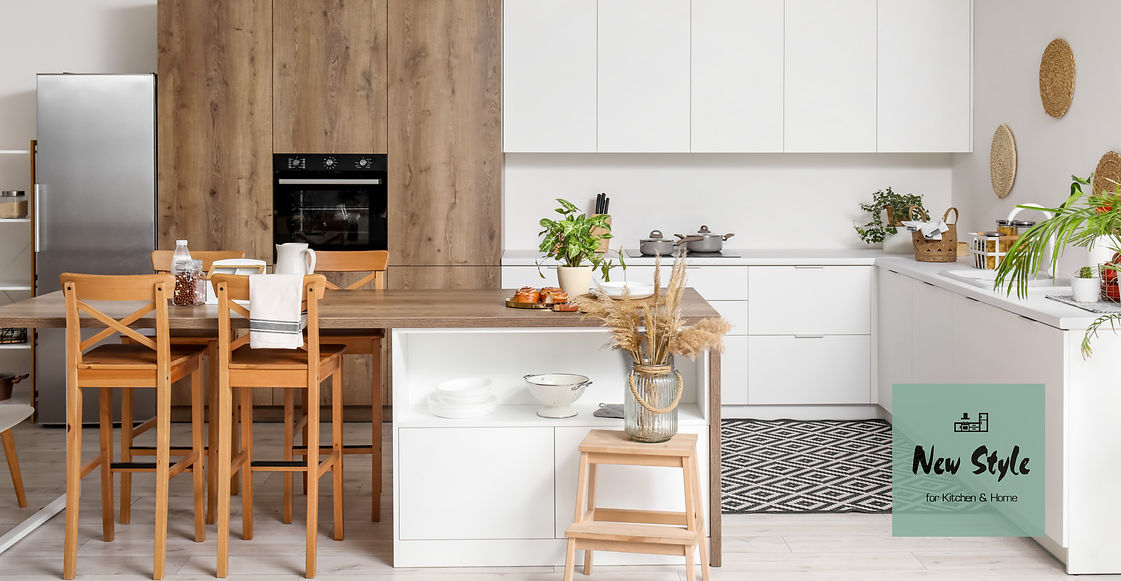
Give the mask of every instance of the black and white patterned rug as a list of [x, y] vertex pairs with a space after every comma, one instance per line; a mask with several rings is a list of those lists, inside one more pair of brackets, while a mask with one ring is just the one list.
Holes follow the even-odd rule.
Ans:
[[891, 510], [891, 454], [892, 436], [890, 423], [880, 420], [819, 420], [813, 421], [730, 419], [722, 421], [722, 513], [852, 512], [881, 513]]

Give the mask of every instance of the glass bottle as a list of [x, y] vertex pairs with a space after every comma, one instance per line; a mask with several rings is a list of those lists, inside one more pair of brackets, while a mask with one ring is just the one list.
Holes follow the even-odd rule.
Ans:
[[171, 272], [174, 274], [177, 268], [183, 268], [183, 264], [191, 260], [191, 256], [187, 246], [188, 242], [187, 240], [176, 240], [176, 246], [173, 253], [171, 261]]

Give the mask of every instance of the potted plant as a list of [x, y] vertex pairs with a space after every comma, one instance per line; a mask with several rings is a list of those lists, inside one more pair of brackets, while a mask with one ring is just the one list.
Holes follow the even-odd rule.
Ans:
[[1100, 291], [1100, 280], [1095, 269], [1090, 266], [1084, 266], [1075, 272], [1071, 282], [1073, 300], [1077, 302], [1095, 302], [1098, 300]]
[[[605, 280], [609, 280], [609, 271], [615, 264], [598, 251], [601, 239], [611, 239], [609, 217], [605, 215], [588, 216], [567, 200], [557, 198], [560, 207], [554, 210], [563, 217], [559, 219], [542, 218], [539, 223], [543, 229], [539, 234], [542, 238], [539, 249], [546, 257], [555, 259], [561, 263], [557, 268], [558, 284], [571, 298], [589, 292], [593, 270], [598, 270]], [[625, 267], [620, 249], [618, 256], [621, 264]], [[539, 274], [544, 277], [538, 261]]]
[[[1067, 246], [1074, 246], [1092, 249], [1096, 243], [1112, 244], [1113, 258], [1101, 267], [1102, 300], [1121, 299], [1116, 290], [1118, 271], [1121, 267], [1121, 250], [1117, 246], [1118, 236], [1121, 236], [1121, 188], [1107, 191], [1084, 193], [1081, 187], [1091, 184], [1090, 180], [1072, 176], [1070, 194], [1065, 201], [1056, 208], [1044, 208], [1055, 216], [1038, 223], [1018, 238], [997, 267], [995, 285], [1010, 294], [1014, 291], [1021, 299], [1028, 295], [1028, 283], [1043, 265], [1048, 245], [1053, 239], [1053, 250], [1049, 258], [1052, 273], [1056, 270], [1059, 258]], [[1115, 328], [1121, 321], [1121, 313], [1111, 313], [1100, 316], [1087, 328], [1082, 341], [1083, 355], [1088, 357], [1092, 354], [1091, 343], [1102, 324], [1109, 323]], [[1024, 208], [1039, 209], [1033, 206], [1019, 206]]]
[[604, 293], [576, 297], [573, 302], [588, 316], [600, 318], [611, 331], [610, 347], [629, 353], [632, 367], [624, 394], [624, 426], [626, 434], [636, 441], [659, 442], [670, 439], [677, 431], [677, 408], [683, 389], [683, 377], [672, 368], [673, 355], [693, 359], [709, 349], [723, 350], [723, 338], [732, 325], [721, 317], [705, 318], [688, 327], [684, 326], [681, 304], [685, 289], [686, 265], [683, 253], [679, 251], [675, 256], [668, 286], [663, 289], [660, 284], [660, 254], [656, 259], [653, 284], [654, 294], [648, 299], [632, 300], [626, 289], [620, 300], [612, 299]]
[[[898, 228], [902, 225], [902, 221], [911, 219], [910, 214], [912, 205], [924, 215], [928, 214], [922, 203], [922, 194], [897, 194], [889, 186], [885, 190], [879, 190], [873, 193], [872, 203], [860, 203], [861, 210], [871, 213], [871, 220], [863, 225], [853, 225], [862, 241], [869, 245], [881, 243], [887, 244], [888, 238], [898, 233]], [[908, 237], [906, 247], [894, 251], [904, 252], [911, 250], [910, 240]]]

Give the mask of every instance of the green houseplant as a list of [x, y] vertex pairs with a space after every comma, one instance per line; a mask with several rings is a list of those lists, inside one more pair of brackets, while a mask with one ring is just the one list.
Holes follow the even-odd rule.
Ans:
[[[1059, 257], [1067, 246], [1075, 246], [1090, 249], [1103, 240], [1112, 241], [1110, 248], [1114, 253], [1112, 260], [1101, 267], [1102, 289], [1111, 284], [1113, 289], [1117, 288], [1118, 270], [1121, 266], [1121, 250], [1116, 245], [1121, 236], [1121, 191], [1115, 188], [1113, 192], [1105, 191], [1084, 193], [1082, 187], [1091, 184], [1090, 180], [1072, 176], [1069, 197], [1056, 208], [1043, 208], [1054, 214], [1053, 218], [1040, 222], [1019, 237], [997, 267], [995, 287], [1023, 298], [1027, 296], [1029, 281], [1043, 265], [1048, 244], [1053, 240], [1053, 250], [1049, 259], [1052, 273], [1057, 269]], [[1100, 315], [1087, 329], [1082, 340], [1082, 353], [1087, 357], [1092, 354], [1091, 344], [1103, 324], [1110, 323], [1115, 329], [1121, 321], [1121, 313]], [[1111, 299], [1117, 299], [1115, 290], [1109, 293]], [[1039, 209], [1032, 206], [1019, 206], [1024, 208]]]
[[[538, 222], [542, 229], [538, 235], [542, 237], [539, 249], [548, 258], [555, 259], [561, 263], [558, 267], [558, 284], [571, 297], [589, 292], [593, 270], [598, 270], [606, 280], [610, 280], [610, 269], [615, 266], [611, 259], [597, 252], [601, 240], [612, 238], [607, 215], [588, 216], [567, 200], [557, 198], [559, 219], [543, 218]], [[618, 255], [621, 266], [625, 267], [620, 250]], [[538, 262], [538, 270], [541, 277], [545, 277]]]
[[[921, 194], [896, 194], [890, 186], [884, 190], [879, 190], [873, 193], [872, 203], [860, 203], [860, 208], [871, 214], [871, 219], [867, 224], [854, 226], [860, 237], [866, 244], [875, 244], [884, 242], [888, 237], [897, 233], [902, 220], [909, 220], [910, 207], [914, 206], [921, 211], [923, 215], [929, 215], [923, 206]], [[886, 214], [886, 222], [883, 215]]]

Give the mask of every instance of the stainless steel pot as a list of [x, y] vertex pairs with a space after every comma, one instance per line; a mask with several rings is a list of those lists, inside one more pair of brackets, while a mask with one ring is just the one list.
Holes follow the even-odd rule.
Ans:
[[690, 240], [695, 239], [699, 240], [699, 237], [686, 237], [680, 240], [674, 240], [669, 238], [665, 238], [660, 230], [653, 230], [648, 239], [640, 239], [640, 253], [645, 256], [653, 256], [658, 255], [667, 256], [671, 255], [676, 247]]
[[686, 247], [690, 252], [701, 253], [711, 253], [722, 251], [723, 242], [732, 237], [734, 233], [722, 234], [724, 235], [712, 233], [707, 225], [702, 225], [697, 233], [687, 235], [675, 234], [681, 241], [686, 243]]
[[27, 374], [16, 376], [10, 373], [0, 373], [0, 401], [9, 399], [12, 393], [13, 385], [27, 378], [29, 375]]

